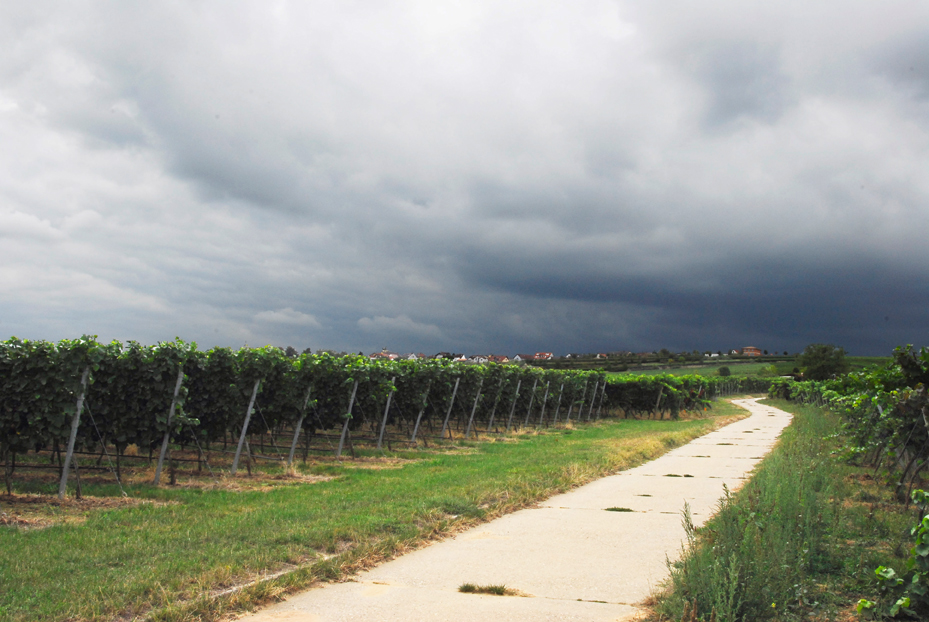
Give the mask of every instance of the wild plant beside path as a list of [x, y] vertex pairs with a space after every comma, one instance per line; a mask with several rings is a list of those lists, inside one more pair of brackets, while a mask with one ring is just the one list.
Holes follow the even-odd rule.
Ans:
[[784, 432], [777, 446], [762, 462], [750, 481], [738, 493], [726, 495], [720, 502], [717, 515], [698, 530], [684, 517], [689, 544], [681, 560], [671, 565], [671, 576], [666, 592], [659, 596], [655, 614], [661, 620], [679, 620], [686, 610], [701, 612], [694, 620], [709, 620], [714, 613], [718, 622], [781, 620], [826, 620], [854, 616], [854, 607], [861, 595], [873, 592], [874, 567], [902, 563], [901, 537], [908, 536], [912, 517], [893, 498], [892, 491], [872, 477], [873, 470], [849, 465], [841, 451], [840, 418], [821, 408], [780, 400], [766, 400], [767, 404], [795, 414], [793, 422]]

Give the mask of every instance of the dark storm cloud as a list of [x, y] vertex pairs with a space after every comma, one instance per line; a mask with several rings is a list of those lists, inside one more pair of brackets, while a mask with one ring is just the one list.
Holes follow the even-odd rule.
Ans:
[[85, 333], [150, 341], [182, 335], [203, 345], [257, 343], [351, 350], [455, 351], [718, 349], [748, 345], [791, 352], [812, 341], [834, 341], [853, 351], [883, 353], [899, 343], [925, 341], [929, 271], [929, 135], [926, 111], [929, 9], [910, 3], [800, 3], [752, 7], [728, 1], [655, 3], [588, 0], [578, 3], [362, 3], [135, 5], [113, 2], [5, 7], [0, 18], [0, 141], [7, 147], [0, 155], [0, 330], [19, 336], [57, 338]]

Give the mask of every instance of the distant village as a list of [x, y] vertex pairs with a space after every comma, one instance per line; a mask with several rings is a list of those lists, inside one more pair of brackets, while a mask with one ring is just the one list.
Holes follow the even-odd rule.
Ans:
[[788, 352], [769, 352], [753, 346], [723, 351], [697, 351], [674, 353], [664, 349], [658, 351], [633, 353], [629, 351], [621, 351], [598, 353], [569, 353], [557, 358], [552, 352], [518, 353], [513, 356], [490, 354], [478, 354], [468, 355], [450, 352], [440, 352], [430, 356], [423, 353], [412, 353], [400, 354], [387, 349], [367, 355], [372, 359], [391, 360], [445, 359], [458, 362], [481, 363], [496, 363], [501, 364], [527, 362], [584, 360], [611, 359], [617, 361], [631, 361], [638, 360], [643, 362], [676, 360], [681, 362], [734, 357], [788, 356]]

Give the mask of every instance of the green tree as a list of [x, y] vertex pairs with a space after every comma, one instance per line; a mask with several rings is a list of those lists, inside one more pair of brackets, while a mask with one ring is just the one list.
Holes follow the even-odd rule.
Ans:
[[723, 366], [719, 368], [718, 368], [717, 372], [719, 376], [729, 376], [731, 375], [731, 371], [729, 367], [727, 366]]
[[831, 344], [810, 344], [804, 350], [799, 359], [800, 366], [803, 371], [804, 378], [808, 380], [823, 380], [848, 372], [849, 366], [845, 359], [845, 349]]

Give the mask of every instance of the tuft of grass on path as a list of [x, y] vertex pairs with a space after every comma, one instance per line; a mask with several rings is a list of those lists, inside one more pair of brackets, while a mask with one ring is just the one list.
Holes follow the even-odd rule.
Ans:
[[[503, 442], [467, 443], [468, 452], [403, 452], [404, 462], [385, 469], [355, 469], [352, 462], [326, 462], [324, 468], [308, 464], [306, 472], [324, 472], [331, 480], [252, 489], [134, 486], [130, 495], [155, 502], [85, 512], [82, 521], [61, 522], [45, 528], [0, 527], [0, 618], [11, 622], [58, 620], [109, 620], [142, 616], [155, 621], [213, 620], [314, 584], [338, 578], [464, 528], [533, 503], [602, 476], [640, 464], [715, 428], [724, 420], [746, 411], [721, 402], [708, 419], [672, 421], [607, 420], [571, 429], [553, 429]], [[120, 495], [115, 486], [86, 483], [85, 496]], [[385, 451], [385, 460], [396, 458]]]
[[764, 402], [796, 415], [773, 451], [764, 459], [750, 481], [739, 491], [721, 499], [717, 514], [703, 527], [695, 530], [686, 511], [684, 518], [689, 544], [680, 561], [671, 565], [671, 577], [664, 593], [658, 596], [655, 612], [663, 620], [680, 620], [686, 608], [696, 607], [706, 620], [715, 609], [717, 622], [817, 619], [832, 619], [841, 613], [851, 619], [853, 604], [861, 597], [874, 593], [873, 574], [877, 565], [901, 562], [901, 539], [907, 532], [913, 517], [892, 500], [891, 490], [871, 478], [870, 471], [847, 464], [840, 456], [839, 419], [825, 410], [775, 399]]
[[505, 585], [477, 585], [469, 583], [466, 583], [459, 586], [458, 591], [464, 593], [486, 594], [503, 596], [504, 595], [513, 594], [513, 590], [508, 590]]

